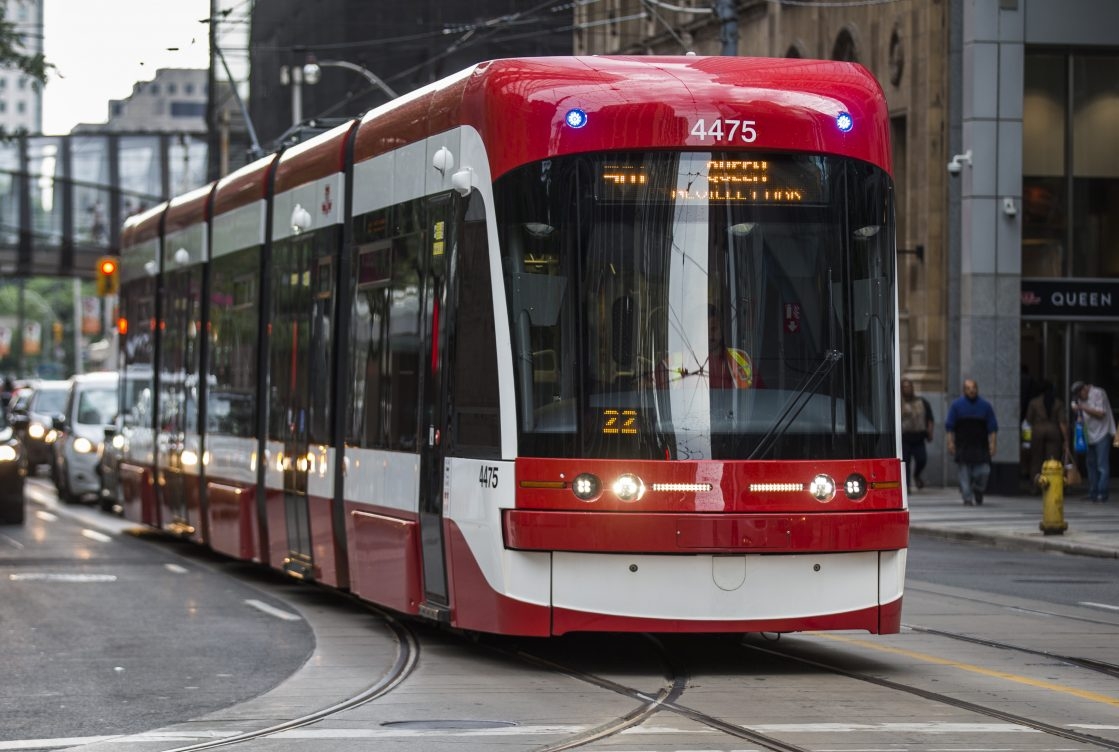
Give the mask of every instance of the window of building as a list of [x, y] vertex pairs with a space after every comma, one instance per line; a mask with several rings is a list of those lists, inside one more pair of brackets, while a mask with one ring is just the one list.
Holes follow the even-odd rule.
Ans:
[[1022, 274], [1026, 277], [1119, 277], [1119, 147], [1112, 135], [1119, 126], [1119, 93], [1113, 84], [1119, 75], [1119, 56], [1075, 55], [1047, 51], [1027, 54], [1024, 74]]
[[173, 82], [167, 84], [167, 95], [175, 95], [177, 92], [177, 85]]
[[160, 88], [159, 84], [152, 82], [148, 87], [148, 92], [153, 96], [158, 96], [160, 92]]
[[170, 103], [170, 113], [172, 117], [181, 118], [192, 117], [205, 117], [206, 102], [190, 102], [176, 101]]
[[189, 82], [184, 84], [183, 90], [186, 95], [192, 95], [194, 92], [194, 84]]

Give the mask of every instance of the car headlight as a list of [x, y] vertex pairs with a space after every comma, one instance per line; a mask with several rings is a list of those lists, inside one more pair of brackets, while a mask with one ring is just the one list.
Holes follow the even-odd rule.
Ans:
[[10, 445], [2, 445], [0, 448], [0, 462], [12, 462], [17, 460], [19, 456], [19, 453], [16, 448]]
[[73, 448], [75, 452], [82, 454], [87, 454], [93, 452], [95, 448], [94, 444], [89, 440], [83, 437], [77, 437], [73, 443]]
[[37, 422], [29, 424], [28, 431], [29, 438], [30, 437], [37, 440], [41, 439], [46, 435], [47, 431], [45, 426]]

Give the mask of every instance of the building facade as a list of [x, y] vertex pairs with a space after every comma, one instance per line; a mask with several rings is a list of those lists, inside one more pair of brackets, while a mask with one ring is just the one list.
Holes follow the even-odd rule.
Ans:
[[932, 403], [941, 427], [930, 449], [932, 476], [952, 484], [955, 470], [943, 451], [943, 417], [965, 378], [977, 379], [982, 394], [994, 403], [1000, 422], [999, 450], [995, 459], [994, 490], [1012, 493], [1029, 487], [1020, 446], [1020, 424], [1027, 400], [1047, 381], [1063, 396], [1076, 378], [1102, 385], [1119, 405], [1119, 232], [1119, 80], [1119, 4], [1109, 0], [901, 0], [880, 3], [677, 0], [673, 3], [608, 0], [576, 7], [575, 49], [584, 54], [725, 54], [836, 59], [860, 62], [878, 78], [890, 106], [896, 191], [901, 370]]
[[80, 124], [74, 128], [74, 132], [95, 130], [101, 132], [164, 132], [194, 134], [206, 134], [209, 81], [209, 71], [205, 69], [158, 69], [153, 80], [134, 83], [132, 95], [124, 99], [109, 101], [106, 122], [94, 124]]
[[[0, 129], [9, 133], [20, 131], [39, 133], [42, 128], [42, 91], [40, 85], [19, 70], [0, 68]], [[4, 6], [4, 18], [22, 38], [21, 53], [29, 55], [40, 54], [43, 50], [43, 0], [0, 0], [0, 5]]]

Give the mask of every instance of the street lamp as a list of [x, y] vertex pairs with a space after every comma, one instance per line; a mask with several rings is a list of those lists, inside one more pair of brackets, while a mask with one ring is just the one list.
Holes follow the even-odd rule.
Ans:
[[399, 95], [380, 78], [364, 67], [347, 61], [337, 60], [316, 60], [315, 55], [308, 55], [307, 61], [302, 70], [304, 81], [310, 85], [317, 83], [321, 77], [321, 67], [335, 67], [347, 69], [360, 74], [368, 81], [379, 89], [391, 99], [395, 98]]
[[399, 95], [380, 78], [366, 68], [351, 62], [339, 60], [317, 60], [314, 55], [308, 54], [304, 65], [281, 66], [280, 74], [281, 84], [291, 88], [293, 126], [302, 122], [302, 85], [316, 85], [321, 80], [321, 69], [325, 67], [338, 67], [357, 72], [392, 100]]

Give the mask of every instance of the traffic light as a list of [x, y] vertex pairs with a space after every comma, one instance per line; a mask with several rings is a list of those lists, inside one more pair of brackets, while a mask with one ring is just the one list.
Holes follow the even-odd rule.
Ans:
[[108, 256], [104, 256], [98, 260], [96, 272], [97, 294], [100, 297], [117, 294], [119, 289], [119, 263], [116, 257]]

